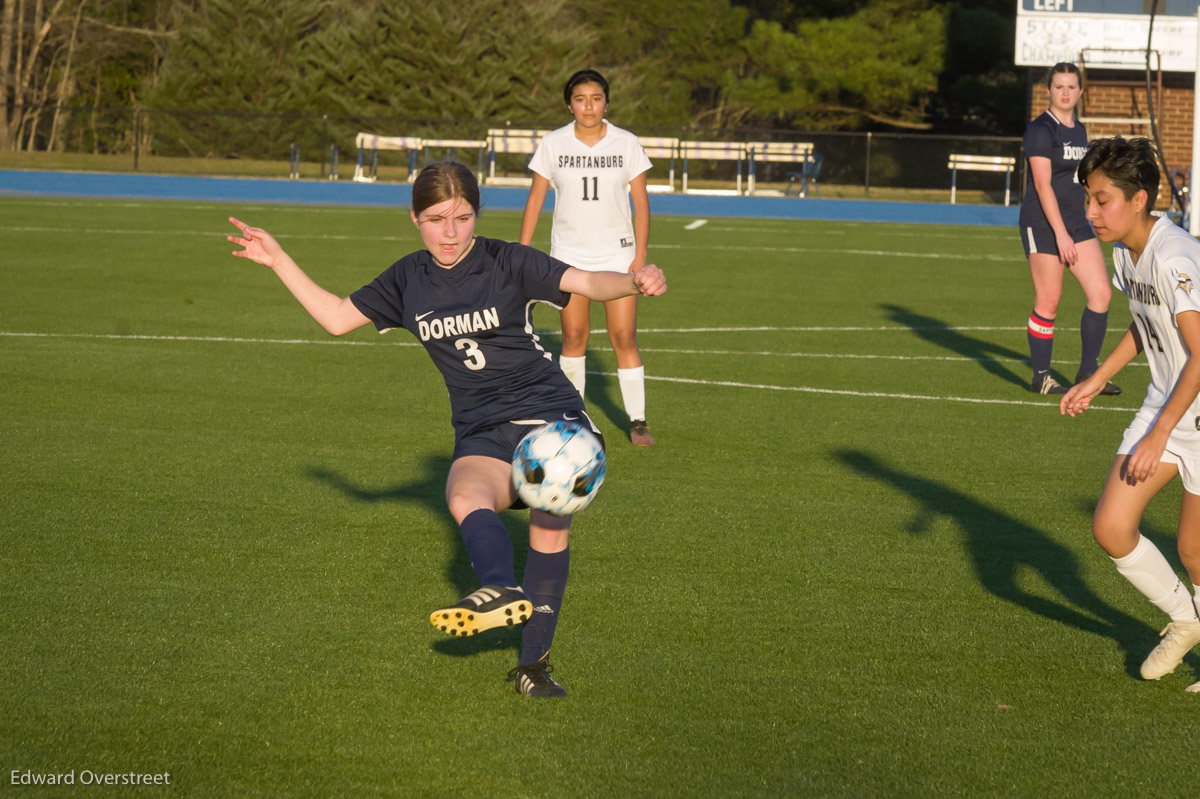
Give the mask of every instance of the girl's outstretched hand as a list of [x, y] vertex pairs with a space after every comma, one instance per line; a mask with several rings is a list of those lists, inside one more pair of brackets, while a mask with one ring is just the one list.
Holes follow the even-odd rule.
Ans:
[[229, 217], [229, 222], [241, 231], [241, 237], [235, 236], [227, 236], [227, 240], [245, 249], [232, 252], [234, 256], [249, 259], [259, 264], [272, 268], [276, 265], [280, 257], [284, 252], [282, 248], [274, 238], [268, 232], [261, 228], [252, 227], [233, 217]]
[[1095, 373], [1087, 379], [1069, 388], [1060, 401], [1060, 413], [1064, 415], [1076, 416], [1086, 411], [1090, 406], [1091, 401], [1103, 390], [1108, 381], [1097, 378]]

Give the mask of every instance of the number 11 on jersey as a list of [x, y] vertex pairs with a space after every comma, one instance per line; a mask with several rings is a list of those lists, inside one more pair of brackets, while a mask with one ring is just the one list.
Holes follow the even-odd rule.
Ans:
[[598, 177], [595, 176], [591, 177], [591, 196], [589, 196], [588, 176], [582, 177], [583, 187], [583, 201], [593, 201], [598, 199]]

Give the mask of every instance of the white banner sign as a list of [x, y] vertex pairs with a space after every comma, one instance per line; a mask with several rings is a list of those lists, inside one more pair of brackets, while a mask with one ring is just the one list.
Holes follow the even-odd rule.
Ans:
[[[1059, 62], [1079, 62], [1081, 51], [1086, 50], [1087, 67], [1145, 69], [1145, 53], [1149, 28], [1149, 15], [1091, 14], [1042, 12], [1029, 14], [1018, 8], [1015, 63], [1021, 66], [1050, 66]], [[1197, 21], [1195, 17], [1160, 16], [1155, 17], [1153, 41], [1151, 47], [1161, 55], [1163, 71], [1190, 72], [1197, 71]], [[1157, 58], [1150, 65], [1158, 69]]]

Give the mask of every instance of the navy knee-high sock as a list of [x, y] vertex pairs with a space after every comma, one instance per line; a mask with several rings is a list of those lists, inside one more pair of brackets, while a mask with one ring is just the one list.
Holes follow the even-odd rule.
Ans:
[[1050, 369], [1054, 332], [1054, 319], [1044, 319], [1034, 311], [1030, 314], [1027, 327], [1027, 335], [1035, 381], [1043, 375], [1048, 373]]
[[517, 586], [513, 561], [513, 545], [507, 529], [496, 512], [489, 509], [479, 509], [467, 515], [460, 525], [460, 531], [472, 565], [482, 585], [496, 585], [511, 587]]
[[1081, 375], [1089, 375], [1098, 368], [1098, 360], [1106, 333], [1108, 312], [1098, 313], [1085, 307], [1083, 311], [1080, 324], [1082, 345], [1082, 357], [1079, 371]]
[[557, 553], [544, 553], [529, 549], [522, 587], [534, 605], [530, 620], [526, 622], [523, 632], [520, 665], [532, 664], [541, 659], [550, 649], [565, 591], [569, 569], [569, 548]]

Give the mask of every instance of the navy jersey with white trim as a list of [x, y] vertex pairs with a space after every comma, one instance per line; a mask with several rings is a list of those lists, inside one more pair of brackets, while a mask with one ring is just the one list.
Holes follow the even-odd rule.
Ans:
[[476, 236], [473, 248], [458, 264], [448, 269], [438, 266], [428, 251], [422, 250], [403, 257], [366, 286], [349, 295], [353, 304], [383, 332], [402, 326], [419, 339], [444, 378], [451, 399], [452, 421], [458, 437], [495, 424], [529, 417], [543, 410], [581, 407], [579, 394], [541, 345], [533, 328], [532, 311], [538, 301], [562, 308], [571, 298], [558, 287], [568, 265], [530, 247]]
[[[1079, 224], [1086, 224], [1084, 207], [1085, 195], [1082, 186], [1078, 183], [1077, 170], [1089, 142], [1084, 125], [1077, 121], [1073, 127], [1064, 126], [1048, 109], [1028, 124], [1023, 139], [1024, 150], [1027, 161], [1031, 157], [1041, 157], [1049, 159], [1051, 166], [1051, 186], [1068, 230]], [[1033, 212], [1042, 213], [1041, 204], [1032, 178], [1027, 184], [1021, 210], [1024, 215]]]

